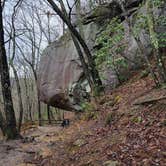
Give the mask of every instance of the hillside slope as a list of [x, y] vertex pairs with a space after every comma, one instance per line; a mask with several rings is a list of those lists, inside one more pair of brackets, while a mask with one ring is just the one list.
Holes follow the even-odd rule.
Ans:
[[[114, 91], [104, 97], [100, 102], [101, 103], [100, 108], [97, 113], [98, 117], [94, 120], [84, 121], [78, 121], [64, 132], [61, 136], [62, 142], [57, 146], [53, 146], [54, 154], [48, 161], [49, 165], [80, 165], [99, 166], [103, 165], [107, 166], [116, 165], [159, 165], [163, 166], [166, 162], [165, 156], [166, 150], [165, 134], [166, 132], [165, 124], [166, 126], [166, 100], [156, 100], [152, 102], [148, 102], [142, 105], [133, 105], [134, 103], [151, 99], [164, 98], [166, 95], [166, 89], [154, 89], [152, 80], [148, 77], [140, 79], [140, 74], [136, 74], [131, 80], [124, 85], [119, 87]], [[55, 141], [53, 144], [57, 145]]]
[[[10, 142], [3, 144], [2, 149], [6, 151], [0, 155], [0, 163], [6, 166], [10, 165], [10, 163], [5, 165], [6, 161], [9, 161], [8, 156], [14, 165], [23, 165], [64, 166], [99, 166], [103, 165], [105, 166], [124, 165], [128, 166], [139, 165], [145, 165], [149, 166], [154, 165], [159, 165], [164, 166], [166, 162], [165, 158], [166, 156], [166, 144], [165, 139], [166, 127], [165, 129], [166, 121], [166, 106], [165, 108], [166, 100], [166, 89], [155, 89], [153, 82], [149, 76], [143, 77], [141, 72], [133, 74], [133, 77], [123, 85], [101, 97], [99, 103], [97, 111], [92, 111], [92, 113], [86, 112], [77, 118], [72, 120], [71, 124], [68, 128], [54, 127], [49, 126], [45, 127], [40, 127], [30, 126], [31, 128], [22, 132], [26, 139], [14, 142]], [[8, 155], [3, 155], [7, 153]]]

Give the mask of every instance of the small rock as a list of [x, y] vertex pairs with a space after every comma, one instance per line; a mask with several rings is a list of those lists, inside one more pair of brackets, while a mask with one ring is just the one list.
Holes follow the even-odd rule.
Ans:
[[163, 154], [162, 155], [166, 157], [166, 151], [161, 153]]
[[22, 143], [30, 143], [34, 141], [36, 139], [32, 136], [30, 137], [26, 137], [22, 139]]
[[48, 165], [49, 161], [49, 159], [44, 159], [41, 163], [40, 165], [43, 166]]
[[77, 140], [72, 144], [79, 147], [80, 147], [88, 143], [83, 139], [79, 139]]
[[103, 163], [105, 164], [102, 165], [107, 166], [118, 166], [118, 161], [114, 161], [110, 160]]

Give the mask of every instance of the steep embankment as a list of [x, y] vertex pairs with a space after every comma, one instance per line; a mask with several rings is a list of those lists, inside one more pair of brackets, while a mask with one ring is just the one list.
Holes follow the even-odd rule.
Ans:
[[[57, 145], [57, 141], [53, 143], [54, 155], [49, 158], [48, 165], [92, 165], [96, 166], [107, 165], [163, 165], [166, 163], [165, 156], [166, 149], [165, 138], [166, 128], [165, 130], [166, 116], [166, 108], [165, 106], [166, 100], [155, 100], [166, 95], [166, 89], [154, 89], [152, 80], [148, 77], [139, 79], [140, 75], [137, 75], [124, 85], [121, 86], [111, 93], [103, 97], [100, 102], [100, 108], [95, 114], [99, 116], [95, 120], [83, 121], [78, 121], [65, 131], [61, 136], [60, 144]], [[145, 100], [156, 99], [151, 102], [148, 101], [144, 103]], [[137, 105], [133, 105], [136, 104], [141, 103], [142, 100], [143, 104]]]
[[[155, 89], [153, 82], [149, 76], [144, 77], [142, 70], [140, 73], [136, 73], [128, 82], [100, 98], [99, 103], [99, 109], [91, 113], [88, 111], [75, 120], [72, 120], [70, 127], [66, 128], [46, 127], [30, 129], [24, 132], [24, 136], [29, 136], [23, 141], [19, 141], [13, 145], [10, 142], [5, 145], [6, 151], [1, 162], [6, 161], [7, 156], [13, 156], [16, 161], [17, 165], [23, 165], [30, 164], [28, 165], [59, 166], [81, 166], [85, 165], [94, 166], [99, 166], [103, 165], [107, 166], [118, 165], [127, 165], [125, 166], [134, 165], [164, 165], [166, 162], [165, 158], [166, 154], [165, 134], [166, 132], [166, 106], [165, 108], [166, 100], [165, 98], [166, 94], [166, 89]], [[17, 148], [14, 146], [19, 145]], [[21, 160], [19, 156], [22, 156]]]

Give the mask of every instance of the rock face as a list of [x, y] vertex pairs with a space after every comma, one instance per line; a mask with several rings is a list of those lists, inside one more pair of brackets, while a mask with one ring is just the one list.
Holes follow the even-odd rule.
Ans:
[[80, 62], [77, 55], [75, 48], [74, 50], [74, 45], [70, 39], [64, 40], [62, 39], [59, 41], [51, 44], [47, 47], [43, 53], [43, 55], [40, 62], [40, 68], [38, 74], [38, 85], [40, 97], [40, 100], [50, 105], [69, 110], [70, 110], [74, 109], [73, 108], [72, 104], [74, 103], [69, 102], [70, 89], [72, 89], [72, 85], [79, 80], [83, 73]]
[[[45, 49], [41, 58], [38, 73], [38, 90], [39, 96], [41, 101], [50, 105], [56, 107], [67, 110], [72, 111], [76, 110], [79, 111], [81, 110], [81, 101], [88, 100], [89, 96], [90, 88], [87, 82], [84, 78], [83, 71], [80, 61], [73, 42], [69, 34], [67, 34], [58, 41], [51, 44]], [[84, 28], [85, 33], [87, 38], [86, 40], [89, 46], [93, 47], [92, 46], [94, 34], [93, 31], [96, 27], [90, 24]]]
[[[38, 88], [39, 96], [41, 101], [55, 107], [71, 111], [76, 111], [74, 110], [80, 111], [82, 102], [89, 99], [90, 88], [84, 76], [81, 64], [79, 58], [72, 40], [69, 34], [65, 34], [67, 35], [61, 37], [58, 41], [54, 42], [47, 47], [44, 51], [40, 62], [38, 74]], [[138, 47], [137, 43], [132, 35], [127, 32], [129, 28], [126, 22], [123, 22], [125, 29], [125, 39], [124, 39], [127, 44], [124, 54], [127, 58], [133, 61], [139, 61], [141, 55], [138, 54]], [[94, 23], [94, 19], [92, 19], [93, 24], [92, 22], [84, 26], [84, 34], [86, 42], [90, 49], [93, 50], [94, 44], [95, 39], [97, 35], [101, 30], [102, 26], [97, 23]], [[103, 82], [104, 86], [108, 89], [116, 87], [119, 83], [116, 73], [113, 69], [106, 69], [108, 68], [102, 70], [103, 78], [104, 76]], [[142, 43], [145, 47], [148, 55], [151, 51], [149, 37], [143, 29], [140, 33], [140, 39]], [[142, 2], [137, 0], [133, 1], [128, 1], [128, 7], [134, 7], [140, 3], [137, 2]], [[136, 68], [135, 63], [131, 63], [130, 66], [124, 75], [126, 76], [132, 68]], [[144, 12], [143, 9], [140, 9], [140, 12]], [[130, 17], [132, 21], [132, 14]], [[88, 22], [90, 17], [88, 15]]]
[[[111, 19], [116, 16], [119, 16], [123, 18], [124, 19], [123, 15], [127, 13], [124, 13], [122, 14], [121, 6], [120, 5], [119, 0], [109, 0], [99, 6], [95, 8], [86, 15], [83, 20], [84, 24], [87, 24], [91, 22], [96, 22], [100, 23], [107, 19]], [[144, 0], [123, 0], [125, 8], [128, 12], [128, 16], [129, 15], [135, 10], [134, 8], [139, 6], [139, 4]]]

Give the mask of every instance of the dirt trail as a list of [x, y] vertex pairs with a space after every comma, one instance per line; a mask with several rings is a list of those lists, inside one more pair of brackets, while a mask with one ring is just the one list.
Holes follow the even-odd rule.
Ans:
[[[164, 166], [166, 162], [166, 99], [160, 101], [138, 105], [133, 105], [133, 103], [147, 99], [156, 98], [166, 95], [166, 89], [154, 89], [154, 85], [152, 79], [148, 77], [142, 79], [134, 77], [126, 83], [101, 98], [98, 111], [83, 114], [79, 119], [72, 123], [70, 127], [64, 128], [55, 126], [53, 127], [49, 126], [45, 127], [36, 127], [24, 130], [22, 134], [26, 139], [7, 142], [0, 142], [0, 166], [113, 166], [143, 166], [141, 165], [150, 166]], [[87, 114], [89, 119], [85, 120]]]
[[57, 139], [60, 131], [63, 132], [63, 129], [64, 128], [55, 126], [56, 127], [48, 126], [46, 127], [42, 127], [32, 128], [23, 132], [22, 134], [24, 137], [24, 139], [20, 140], [11, 141], [5, 142], [1, 141], [0, 144], [0, 166], [18, 166], [38, 164], [34, 160], [36, 156], [40, 156], [44, 158], [49, 156], [52, 155], [51, 148], [51, 140], [54, 139], [54, 141]]

